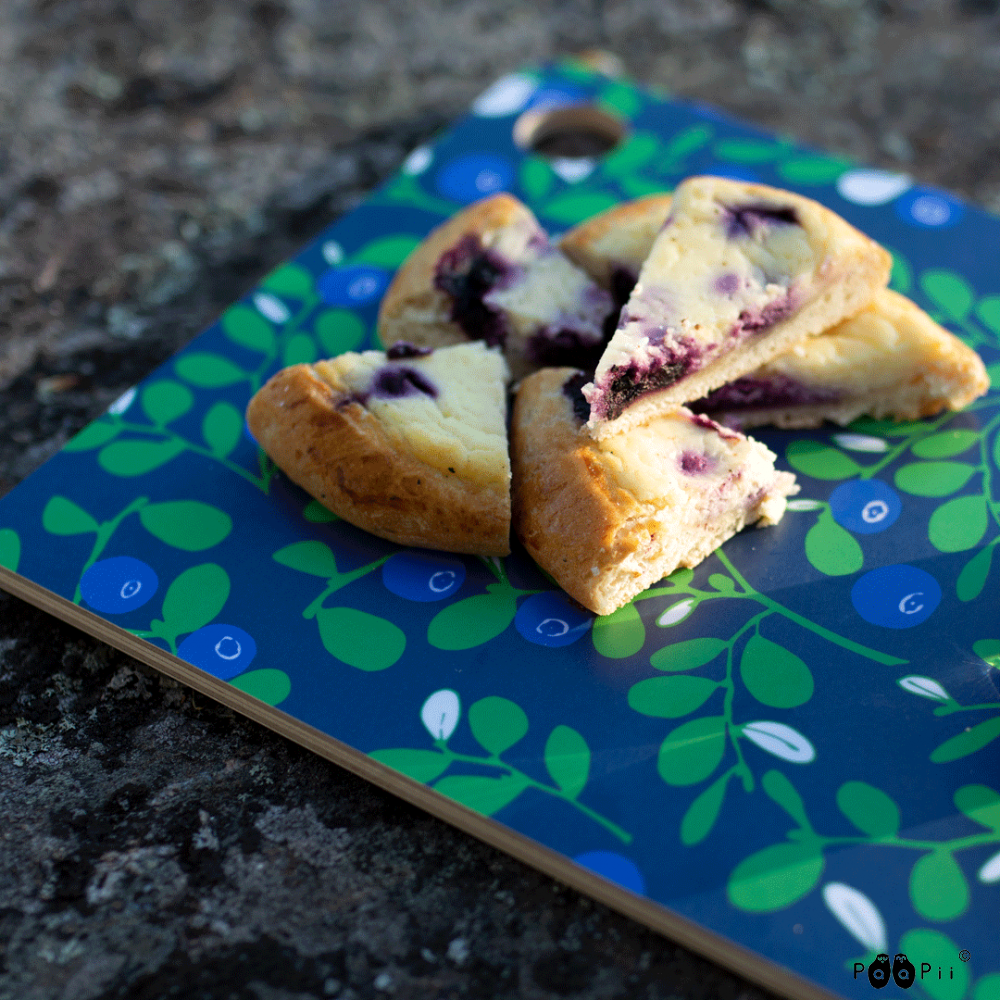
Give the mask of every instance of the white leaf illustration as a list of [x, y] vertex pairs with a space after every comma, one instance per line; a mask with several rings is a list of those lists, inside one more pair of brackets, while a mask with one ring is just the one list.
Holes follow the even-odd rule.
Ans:
[[978, 873], [979, 880], [988, 884], [1000, 881], [1000, 853], [997, 853], [982, 866]]
[[457, 693], [449, 689], [441, 689], [427, 698], [421, 710], [421, 720], [434, 740], [447, 740], [453, 732], [460, 718], [460, 705]]
[[674, 625], [686, 618], [692, 609], [695, 602], [693, 598], [688, 598], [673, 605], [662, 613], [657, 620], [657, 624], [662, 627], [666, 627]]
[[848, 170], [837, 179], [836, 186], [839, 194], [848, 201], [861, 205], [880, 205], [891, 201], [910, 187], [912, 182], [909, 175], [871, 169]]
[[413, 176], [424, 172], [433, 160], [433, 152], [428, 146], [420, 146], [416, 148], [407, 156], [402, 165], [402, 169], [403, 173]]
[[870, 436], [852, 433], [841, 433], [833, 435], [833, 439], [837, 444], [846, 449], [861, 452], [880, 453], [888, 450], [889, 445], [884, 439]]
[[945, 702], [952, 700], [941, 684], [929, 677], [916, 675], [910, 675], [896, 680], [900, 687], [913, 694], [932, 700]]
[[498, 117], [513, 113], [522, 109], [537, 88], [537, 80], [522, 74], [511, 74], [496, 81], [473, 102], [472, 111], [479, 116], [488, 117]]
[[125, 412], [129, 407], [135, 398], [137, 389], [134, 387], [128, 390], [112, 403], [108, 408], [107, 412], [115, 415], [119, 415]]
[[802, 764], [810, 762], [816, 757], [815, 749], [809, 740], [796, 730], [784, 724], [771, 721], [757, 721], [744, 724], [741, 733], [762, 749], [789, 762]]
[[839, 921], [857, 941], [869, 951], [882, 952], [887, 951], [886, 930], [884, 920], [873, 902], [863, 892], [843, 883], [832, 882], [823, 887], [822, 893], [825, 904]]
[[805, 498], [788, 501], [787, 505], [787, 509], [793, 511], [809, 511], [819, 509], [824, 505], [821, 501]]
[[290, 317], [290, 313], [286, 306], [275, 296], [266, 292], [256, 292], [253, 296], [253, 301], [260, 313], [275, 324], [284, 324]]
[[327, 264], [334, 266], [338, 265], [344, 258], [345, 254], [342, 246], [336, 240], [328, 240], [322, 246], [321, 250], [323, 257]]
[[586, 178], [595, 169], [596, 161], [589, 158], [555, 158], [550, 161], [551, 169], [567, 183], [576, 183]]

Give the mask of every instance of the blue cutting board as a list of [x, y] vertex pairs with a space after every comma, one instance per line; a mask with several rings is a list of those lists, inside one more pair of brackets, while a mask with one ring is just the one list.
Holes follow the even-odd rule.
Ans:
[[[373, 320], [393, 271], [428, 231], [463, 205], [503, 189], [519, 195], [554, 234], [622, 200], [672, 187], [687, 174], [716, 173], [790, 188], [823, 202], [894, 252], [893, 283], [980, 352], [1000, 385], [1000, 222], [949, 195], [763, 134], [706, 107], [665, 99], [570, 63], [516, 73], [497, 82], [450, 131], [410, 155], [399, 173], [115, 404], [0, 502], [0, 585], [445, 819], [775, 990], [798, 997], [870, 995], [868, 968], [879, 952], [909, 956], [917, 993], [937, 1000], [1000, 999], [1000, 557], [1000, 391], [959, 413], [905, 425], [860, 421], [848, 429], [758, 434], [798, 476], [803, 489], [779, 527], [740, 534], [694, 570], [675, 573], [605, 620], [580, 612], [518, 551], [504, 561], [399, 549], [335, 519], [277, 471], [247, 434], [242, 413], [251, 394], [281, 366], [378, 345]], [[626, 122], [627, 139], [602, 160], [549, 160], [518, 148], [512, 127], [523, 111], [566, 102], [594, 102]]]

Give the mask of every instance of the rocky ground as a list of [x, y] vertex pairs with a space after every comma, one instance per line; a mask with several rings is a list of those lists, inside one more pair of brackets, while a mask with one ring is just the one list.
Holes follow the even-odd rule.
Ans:
[[[491, 80], [520, 64], [596, 46], [615, 52], [639, 82], [707, 102], [816, 146], [916, 176], [1000, 212], [1000, 4], [995, 0], [460, 0], [173, 0], [8, 0], [0, 6], [0, 492], [4, 494], [133, 383], [179, 348], [257, 279], [394, 170], [409, 150], [451, 119]], [[387, 996], [758, 997], [761, 991], [25, 605], [0, 592], [0, 1000], [110, 1000], [165, 997], [288, 1000]]]

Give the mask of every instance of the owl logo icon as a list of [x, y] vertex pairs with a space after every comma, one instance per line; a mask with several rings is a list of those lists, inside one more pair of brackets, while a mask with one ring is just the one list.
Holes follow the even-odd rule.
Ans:
[[875, 959], [868, 967], [868, 977], [871, 984], [875, 989], [880, 989], [885, 987], [888, 983], [891, 977], [891, 968], [888, 954], [882, 953], [877, 955]]
[[909, 962], [906, 955], [898, 952], [894, 957], [892, 969], [892, 976], [897, 986], [903, 989], [909, 989], [913, 984], [915, 977], [915, 968], [913, 964]]

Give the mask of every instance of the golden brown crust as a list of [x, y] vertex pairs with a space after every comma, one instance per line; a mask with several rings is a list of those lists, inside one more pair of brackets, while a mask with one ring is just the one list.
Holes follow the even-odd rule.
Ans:
[[671, 194], [653, 194], [614, 206], [581, 223], [564, 234], [559, 243], [560, 249], [573, 262], [604, 288], [610, 288], [613, 268], [616, 264], [628, 266], [638, 272], [657, 234], [669, 215], [672, 199]]
[[297, 365], [277, 373], [251, 400], [247, 410], [248, 425], [261, 447], [290, 478], [338, 516], [358, 527], [398, 544], [480, 555], [509, 555], [510, 497], [487, 488], [478, 487], [430, 467], [408, 451], [399, 450], [400, 444], [364, 406], [337, 392], [315, 374], [310, 365]]
[[640, 533], [622, 533], [623, 522], [642, 513], [641, 505], [609, 477], [603, 465], [594, 458], [562, 386], [574, 369], [543, 369], [522, 381], [514, 406], [511, 430], [513, 494], [513, 529], [535, 561], [553, 575], [563, 589], [583, 605], [602, 615], [615, 609], [607, 605], [601, 590], [602, 577], [590, 571], [593, 565], [604, 567], [617, 564], [638, 552], [643, 543]]
[[469, 339], [459, 325], [450, 319], [451, 304], [448, 295], [434, 287], [435, 271], [441, 256], [468, 235], [477, 236], [512, 224], [517, 220], [527, 217], [532, 224], [538, 225], [528, 208], [511, 195], [502, 193], [472, 204], [433, 230], [410, 255], [396, 274], [381, 303], [377, 323], [379, 337], [384, 345], [389, 346], [402, 339], [421, 346], [436, 347], [465, 342]]

